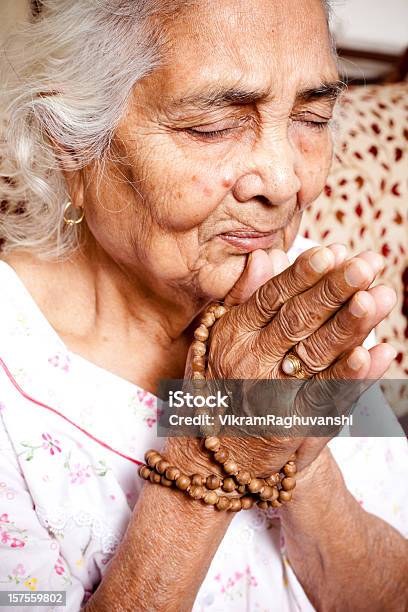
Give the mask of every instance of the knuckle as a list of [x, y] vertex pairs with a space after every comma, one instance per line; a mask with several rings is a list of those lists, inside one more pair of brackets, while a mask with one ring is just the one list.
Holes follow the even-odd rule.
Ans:
[[306, 309], [304, 302], [299, 300], [296, 306], [290, 302], [283, 305], [278, 314], [278, 324], [281, 330], [281, 331], [288, 340], [297, 342], [298, 340], [302, 338], [310, 323], [309, 318], [309, 314]]
[[280, 301], [279, 298], [279, 292], [276, 287], [276, 283], [275, 279], [263, 285], [259, 288], [255, 294], [254, 298], [255, 306], [259, 313], [266, 318], [270, 318], [278, 310]]
[[319, 372], [327, 367], [328, 345], [324, 342], [319, 342], [311, 336], [307, 341], [301, 342], [296, 346], [296, 351], [300, 358], [303, 362], [307, 370], [313, 373]]
[[322, 278], [319, 288], [319, 300], [326, 308], [333, 309], [339, 308], [346, 299], [342, 294], [341, 288], [329, 277]]
[[288, 275], [280, 279], [281, 287], [283, 292], [288, 293], [287, 289], [290, 287], [290, 294], [297, 294], [303, 291], [305, 287], [305, 279], [307, 279], [306, 264], [306, 259], [302, 259], [298, 258], [292, 267], [288, 269]]
[[330, 336], [330, 340], [336, 343], [355, 337], [356, 333], [360, 325], [360, 321], [357, 321], [357, 325], [353, 322], [345, 311], [342, 311], [339, 316], [335, 317], [329, 325], [328, 329], [328, 333]]

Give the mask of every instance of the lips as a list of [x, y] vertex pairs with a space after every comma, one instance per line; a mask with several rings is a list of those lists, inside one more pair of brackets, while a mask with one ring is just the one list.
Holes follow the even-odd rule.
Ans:
[[228, 232], [218, 235], [222, 240], [244, 252], [250, 252], [259, 249], [266, 249], [272, 247], [276, 239], [276, 235], [279, 230], [275, 230], [271, 232], [262, 232], [243, 230], [237, 230], [233, 232]]

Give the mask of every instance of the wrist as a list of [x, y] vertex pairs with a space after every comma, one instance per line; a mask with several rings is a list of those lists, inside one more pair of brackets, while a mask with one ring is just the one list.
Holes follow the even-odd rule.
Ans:
[[338, 470], [328, 446], [325, 446], [315, 459], [305, 467], [298, 471], [297, 476], [297, 483], [301, 488], [315, 486], [317, 481], [324, 480], [326, 483], [331, 477], [333, 472]]
[[218, 466], [212, 462], [208, 453], [203, 447], [201, 438], [183, 437], [167, 438], [163, 450], [163, 455], [171, 464], [176, 466], [188, 475], [196, 473], [204, 474], [208, 475], [212, 473], [217, 473], [220, 471]]

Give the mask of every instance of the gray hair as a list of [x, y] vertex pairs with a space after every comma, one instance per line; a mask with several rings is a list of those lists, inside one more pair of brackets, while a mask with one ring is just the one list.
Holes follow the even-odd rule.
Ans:
[[[61, 163], [70, 170], [79, 169], [94, 160], [98, 171], [103, 171], [115, 129], [123, 114], [135, 83], [158, 67], [165, 34], [162, 24], [183, 6], [191, 4], [196, 0], [42, 0], [40, 15], [14, 36], [15, 46], [7, 49], [0, 64], [0, 81], [3, 85], [0, 103], [6, 114], [0, 121], [0, 241], [3, 254], [19, 249], [29, 251], [44, 259], [59, 259], [72, 253], [80, 244], [80, 225], [67, 226], [63, 221], [64, 207], [69, 197], [61, 169]], [[52, 143], [58, 143], [58, 153]]]

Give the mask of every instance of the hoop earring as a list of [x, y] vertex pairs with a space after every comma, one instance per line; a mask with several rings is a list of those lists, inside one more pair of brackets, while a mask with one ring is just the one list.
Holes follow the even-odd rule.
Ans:
[[81, 223], [84, 217], [84, 208], [82, 208], [82, 211], [79, 217], [75, 218], [67, 218], [66, 216], [66, 212], [72, 205], [71, 201], [68, 201], [65, 206], [64, 209], [64, 214], [63, 218], [64, 222], [68, 225], [72, 225]]

